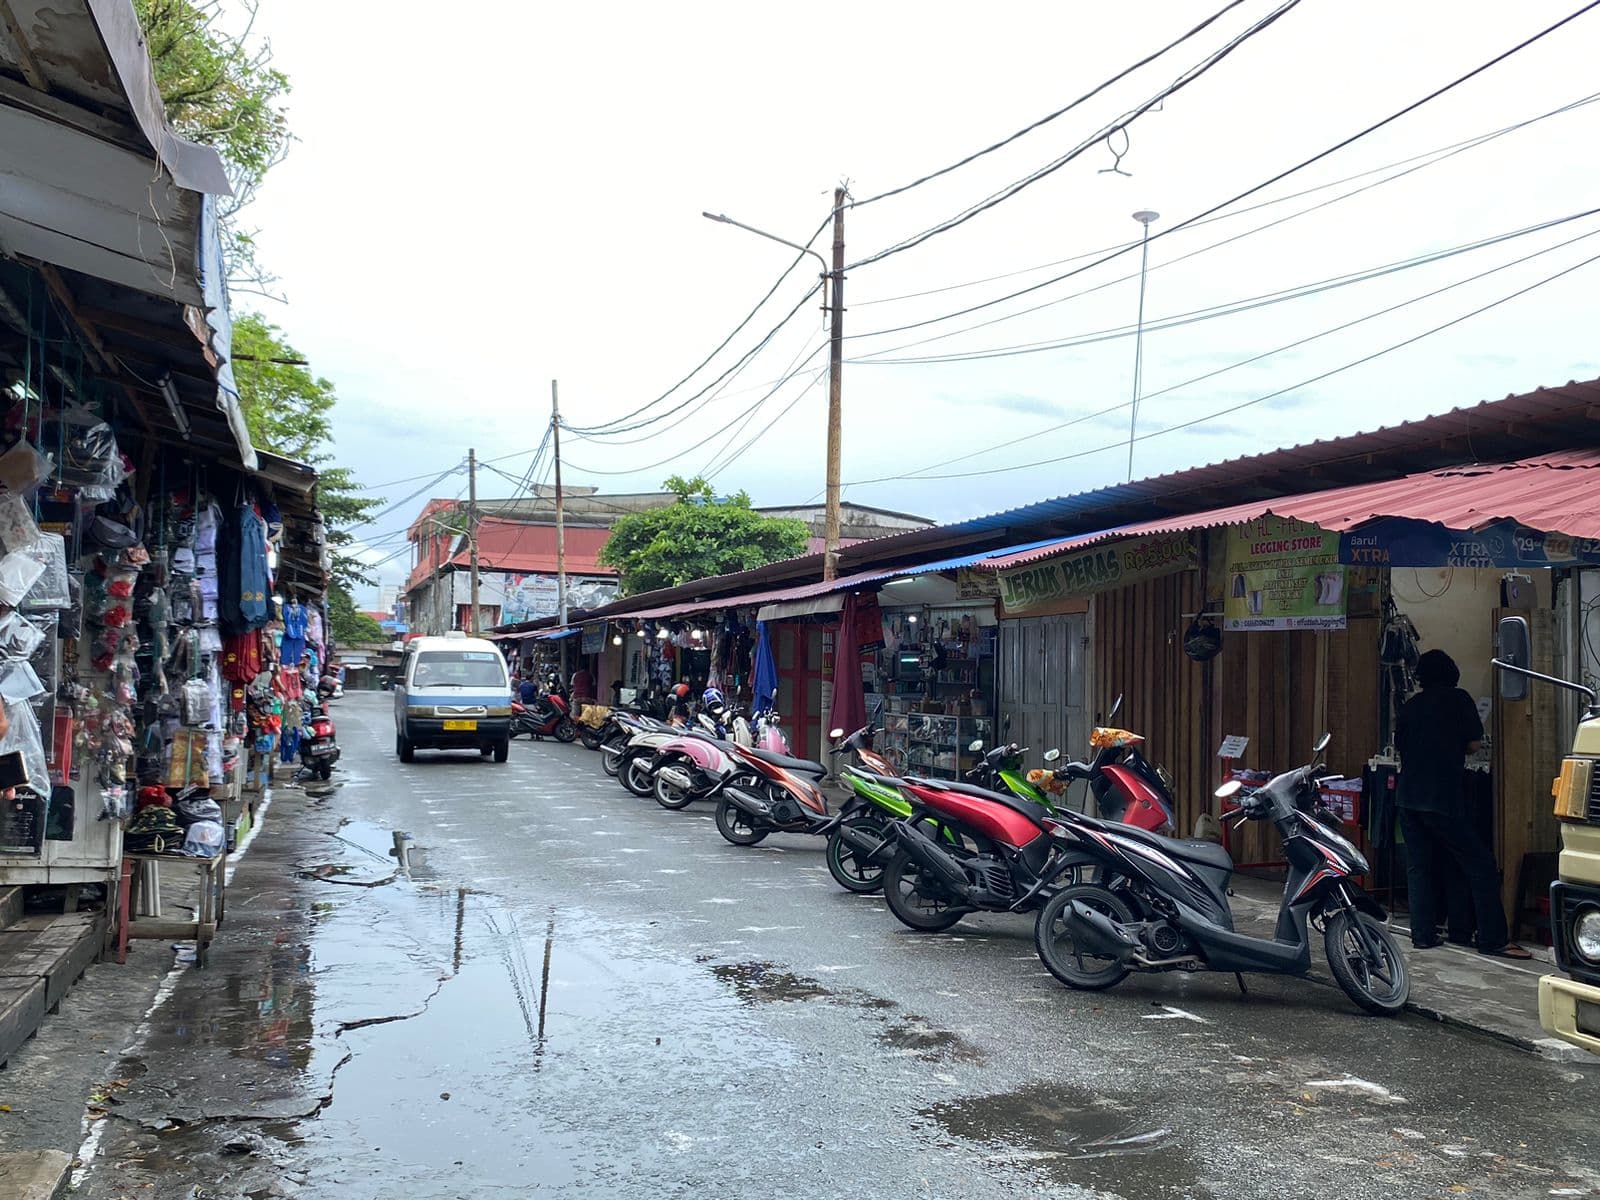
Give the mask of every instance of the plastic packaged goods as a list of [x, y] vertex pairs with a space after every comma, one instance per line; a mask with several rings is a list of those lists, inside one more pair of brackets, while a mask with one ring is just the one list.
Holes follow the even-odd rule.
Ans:
[[21, 548], [38, 540], [40, 533], [27, 504], [20, 496], [13, 492], [0, 492], [0, 548], [7, 552]]

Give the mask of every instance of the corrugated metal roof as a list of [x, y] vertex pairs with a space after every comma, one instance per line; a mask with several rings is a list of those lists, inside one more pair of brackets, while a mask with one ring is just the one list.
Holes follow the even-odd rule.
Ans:
[[1001, 571], [1094, 544], [1125, 538], [1240, 524], [1269, 515], [1305, 521], [1329, 530], [1348, 530], [1382, 517], [1397, 517], [1433, 523], [1454, 530], [1471, 530], [1497, 520], [1510, 519], [1535, 529], [1577, 537], [1600, 538], [1600, 449], [1583, 448], [1542, 455], [1509, 463], [1472, 465], [1413, 474], [1397, 479], [1226, 506], [1177, 517], [1137, 523], [1065, 539], [1020, 552], [988, 556], [984, 565]]

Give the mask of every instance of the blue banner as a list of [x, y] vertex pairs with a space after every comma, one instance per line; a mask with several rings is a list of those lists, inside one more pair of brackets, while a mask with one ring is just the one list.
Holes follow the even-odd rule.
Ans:
[[1600, 565], [1600, 539], [1580, 538], [1537, 530], [1510, 520], [1497, 521], [1477, 531], [1452, 531], [1437, 524], [1401, 518], [1384, 518], [1340, 535], [1340, 563], [1357, 566], [1410, 567], [1515, 568]]

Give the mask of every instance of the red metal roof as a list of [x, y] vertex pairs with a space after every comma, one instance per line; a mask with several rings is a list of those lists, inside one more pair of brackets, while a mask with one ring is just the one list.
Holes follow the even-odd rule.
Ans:
[[1600, 539], [1600, 449], [1583, 448], [1540, 455], [1508, 463], [1470, 465], [1417, 473], [1396, 479], [1243, 503], [1175, 517], [1136, 523], [1069, 538], [1020, 553], [989, 559], [982, 565], [1001, 570], [1057, 555], [1077, 548], [1124, 538], [1238, 524], [1271, 515], [1308, 522], [1330, 530], [1347, 530], [1379, 518], [1398, 517], [1435, 523], [1449, 529], [1470, 530], [1500, 519], [1511, 519], [1541, 531]]
[[[518, 573], [553, 573], [557, 570], [556, 533], [554, 525], [522, 523], [485, 517], [478, 524], [479, 559], [480, 569]], [[589, 527], [570, 527], [565, 530], [565, 563], [568, 574], [614, 576], [615, 570], [598, 564], [597, 556], [609, 536], [609, 529]], [[464, 549], [449, 560], [454, 566], [467, 567], [471, 560]]]

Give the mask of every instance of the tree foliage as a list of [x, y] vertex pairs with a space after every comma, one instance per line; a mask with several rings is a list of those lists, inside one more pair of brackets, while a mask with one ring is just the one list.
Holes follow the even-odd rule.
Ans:
[[361, 645], [389, 641], [388, 636], [376, 620], [357, 608], [349, 591], [340, 586], [330, 590], [328, 601], [328, 615], [334, 642], [341, 646]]
[[233, 367], [242, 409], [253, 444], [318, 468], [318, 504], [327, 525], [335, 591], [342, 592], [351, 612], [356, 611], [347, 593], [356, 586], [374, 582], [360, 562], [349, 551], [355, 539], [351, 530], [381, 504], [378, 498], [362, 495], [348, 468], [330, 467], [332, 434], [331, 416], [337, 400], [333, 385], [299, 364], [304, 357], [288, 342], [282, 330], [257, 314], [247, 314], [235, 322], [233, 336]]
[[662, 487], [678, 496], [677, 502], [667, 507], [631, 514], [616, 521], [598, 561], [619, 571], [624, 594], [633, 594], [756, 567], [806, 552], [810, 534], [808, 526], [800, 520], [767, 517], [754, 510], [746, 493], [718, 499], [705, 479], [673, 476]]
[[[273, 67], [270, 42], [252, 39], [255, 4], [225, 6], [221, 0], [134, 0], [152, 63], [154, 79], [173, 127], [185, 138], [214, 147], [222, 157], [235, 194], [218, 205], [231, 279], [262, 282], [265, 277], [255, 258], [254, 232], [241, 226], [238, 214], [252, 199], [269, 170], [285, 156], [291, 139], [284, 102], [291, 88], [287, 75]], [[222, 21], [225, 12], [243, 15], [247, 20], [242, 33], [231, 32]]]

